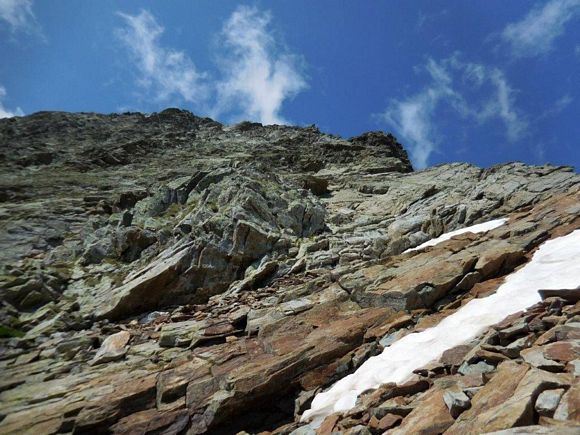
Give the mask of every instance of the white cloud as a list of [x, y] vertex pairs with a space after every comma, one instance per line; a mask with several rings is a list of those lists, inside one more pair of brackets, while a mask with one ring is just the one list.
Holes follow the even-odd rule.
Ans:
[[206, 74], [198, 72], [192, 60], [183, 52], [162, 46], [159, 41], [164, 29], [149, 12], [143, 10], [138, 15], [118, 14], [124, 19], [126, 26], [117, 30], [117, 35], [128, 49], [139, 71], [139, 84], [159, 102], [166, 102], [177, 98], [189, 103], [202, 104], [208, 95], [207, 86], [204, 82]]
[[383, 115], [386, 121], [392, 125], [397, 131], [401, 135], [410, 142], [410, 146], [411, 158], [417, 168], [423, 168], [427, 166], [429, 157], [436, 148], [432, 123], [433, 112], [440, 98], [435, 90], [423, 92], [405, 101], [393, 101], [390, 106]]
[[554, 109], [557, 113], [561, 112], [562, 111], [574, 101], [573, 96], [572, 98], [569, 94], [565, 94], [555, 102]]
[[548, 52], [552, 49], [555, 39], [563, 33], [568, 22], [580, 14], [580, 0], [552, 0], [542, 5], [538, 4], [521, 20], [517, 22], [508, 24], [503, 31], [501, 35], [504, 42], [509, 45], [513, 54], [518, 57], [530, 57], [539, 55]]
[[502, 120], [505, 126], [508, 138], [511, 142], [519, 139], [525, 131], [527, 127], [527, 123], [515, 108], [513, 96], [514, 92], [507, 81], [503, 72], [495, 68], [486, 68], [485, 77], [492, 85], [495, 89], [495, 95], [490, 98], [485, 104], [482, 111], [477, 114], [476, 118], [481, 121], [485, 121], [490, 118], [498, 117]]
[[257, 9], [241, 6], [233, 13], [224, 25], [222, 33], [222, 42], [227, 50], [220, 61], [222, 71], [225, 77], [217, 83], [217, 105], [215, 110], [217, 114], [235, 107], [241, 112], [238, 117], [258, 120], [265, 124], [281, 124], [285, 123], [280, 113], [284, 101], [293, 97], [308, 86], [300, 69], [301, 62], [298, 56], [280, 50], [269, 29], [271, 18], [270, 13], [260, 13]]
[[[433, 152], [437, 151], [437, 145], [441, 137], [436, 125], [436, 110], [445, 106], [462, 118], [472, 119], [482, 124], [492, 119], [499, 119], [504, 124], [508, 140], [513, 141], [520, 139], [527, 130], [527, 122], [519, 111], [515, 108], [514, 93], [503, 73], [499, 69], [480, 64], [462, 62], [456, 54], [449, 58], [439, 62], [429, 59], [424, 69], [429, 73], [430, 83], [420, 92], [405, 99], [392, 100], [385, 112], [380, 115], [392, 128], [408, 142], [413, 163], [419, 168], [426, 167]], [[491, 94], [488, 98], [481, 96]]]
[[547, 107], [536, 119], [536, 121], [556, 116], [565, 110], [575, 99], [568, 94], [564, 94], [564, 95], [555, 101], [552, 106]]
[[10, 110], [5, 107], [3, 101], [6, 96], [6, 91], [4, 87], [0, 85], [0, 118], [7, 118], [17, 116], [23, 116], [24, 114], [22, 110], [18, 107], [13, 111]]
[[417, 168], [423, 168], [427, 166], [429, 157], [436, 149], [436, 133], [433, 124], [434, 111], [443, 99], [458, 100], [458, 95], [451, 89], [452, 79], [444, 67], [430, 58], [426, 67], [433, 82], [421, 92], [405, 100], [393, 100], [382, 116], [400, 134], [409, 142], [412, 160]]
[[508, 140], [513, 141], [520, 139], [527, 129], [528, 124], [523, 115], [516, 109], [514, 91], [504, 74], [500, 69], [482, 64], [472, 63], [464, 63], [455, 56], [449, 60], [451, 66], [461, 74], [461, 78], [468, 84], [468, 88], [479, 89], [487, 86], [491, 92], [489, 99], [479, 100], [470, 98], [470, 108], [462, 114], [473, 118], [482, 123], [494, 118], [499, 119], [503, 122]]
[[255, 8], [241, 6], [237, 8], [225, 22], [218, 40], [222, 49], [217, 57], [221, 76], [212, 77], [206, 72], [199, 72], [186, 52], [162, 46], [160, 42], [164, 29], [148, 11], [143, 10], [137, 15], [119, 13], [127, 25], [117, 31], [117, 35], [128, 49], [139, 73], [139, 85], [152, 95], [157, 102], [177, 104], [181, 102], [190, 103], [194, 109], [214, 117], [223, 116], [246, 120], [259, 121], [265, 124], [282, 124], [286, 122], [281, 114], [282, 105], [288, 99], [293, 97], [307, 86], [301, 70], [301, 58], [282, 49], [273, 36], [270, 26], [271, 17], [269, 13], [261, 13]]
[[415, 27], [417, 30], [421, 30], [427, 24], [435, 24], [443, 18], [448, 15], [448, 9], [443, 9], [437, 12], [429, 13], [423, 13], [423, 11], [419, 10]]
[[41, 35], [41, 32], [32, 9], [33, 4], [32, 0], [0, 0], [0, 20], [4, 21], [8, 26], [11, 32], [14, 33], [21, 31], [31, 34], [36, 33]]

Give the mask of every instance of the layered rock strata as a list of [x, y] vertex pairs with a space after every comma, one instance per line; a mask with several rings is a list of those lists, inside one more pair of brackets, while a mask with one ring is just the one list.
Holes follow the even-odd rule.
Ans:
[[[47, 112], [0, 121], [0, 183], [1, 337], [0, 433], [234, 433], [239, 432], [314, 433], [300, 418], [316, 393], [348, 374], [402, 336], [432, 326], [470, 300], [494, 293], [506, 275], [526, 264], [541, 243], [580, 228], [580, 179], [572, 168], [513, 163], [482, 169], [466, 164], [449, 164], [414, 172], [403, 148], [392, 135], [374, 132], [346, 140], [309, 128], [240, 124], [230, 127], [173, 108], [157, 114], [96, 115]], [[475, 433], [483, 426], [491, 432], [532, 425], [531, 431], [574, 431], [578, 424], [578, 303], [574, 292], [552, 292], [539, 304], [487, 330], [483, 335], [440, 356], [405, 385], [386, 385], [362, 395], [353, 410], [329, 416], [316, 431], [350, 433]], [[466, 233], [427, 249], [403, 252], [441, 234], [495, 218], [506, 218], [507, 223], [484, 234]]]

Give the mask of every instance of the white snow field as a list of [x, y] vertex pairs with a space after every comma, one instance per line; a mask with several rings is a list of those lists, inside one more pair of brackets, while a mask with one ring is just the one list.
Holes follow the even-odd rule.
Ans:
[[313, 401], [310, 409], [303, 414], [302, 421], [312, 420], [311, 427], [317, 427], [327, 415], [339, 411], [347, 410], [353, 407], [359, 394], [365, 390], [378, 387], [382, 384], [390, 382], [402, 383], [411, 377], [413, 371], [440, 357], [444, 351], [473, 339], [488, 327], [499, 322], [509, 315], [526, 309], [541, 300], [537, 290], [544, 289], [576, 289], [580, 284], [580, 229], [568, 235], [547, 241], [540, 246], [529, 263], [522, 268], [508, 276], [494, 294], [484, 298], [472, 300], [453, 314], [441, 321], [437, 326], [405, 336], [388, 347], [379, 355], [369, 359], [354, 373], [335, 383], [328, 391], [318, 394]]
[[474, 233], [480, 233], [490, 231], [504, 224], [508, 221], [508, 218], [501, 218], [464, 228], [445, 233], [438, 237], [427, 241], [413, 248], [408, 249], [403, 253], [419, 250], [429, 246], [434, 246], [442, 242], [450, 239], [455, 236], [469, 232]]

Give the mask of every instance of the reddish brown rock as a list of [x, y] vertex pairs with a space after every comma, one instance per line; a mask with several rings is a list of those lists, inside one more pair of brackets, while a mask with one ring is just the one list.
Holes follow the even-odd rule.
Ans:
[[434, 313], [429, 315], [425, 315], [419, 318], [414, 328], [414, 332], [420, 332], [424, 330], [435, 326], [440, 323], [443, 319], [452, 314], [456, 310], [447, 310], [445, 309], [438, 312], [439, 313]]
[[379, 420], [375, 417], [372, 417], [368, 425], [372, 429], [378, 431], [384, 431], [388, 429], [392, 428], [400, 423], [404, 419], [400, 415], [392, 414], [387, 414]]
[[428, 391], [418, 402], [415, 409], [407, 416], [403, 420], [400, 426], [387, 432], [388, 434], [397, 435], [405, 435], [410, 433], [417, 434], [424, 434], [443, 433], [453, 424], [454, 420], [447, 407], [444, 400], [444, 392], [435, 388]]
[[127, 415], [150, 408], [153, 408], [155, 404], [156, 384], [156, 375], [152, 374], [130, 379], [124, 379], [119, 383], [113, 386], [113, 390], [110, 395], [105, 395], [101, 397], [92, 399], [80, 412], [76, 418], [74, 425], [74, 432], [85, 432], [94, 431], [101, 427], [105, 427], [113, 424], [121, 418]]
[[466, 253], [450, 254], [441, 255], [438, 261], [428, 261], [423, 264], [419, 263], [416, 267], [409, 267], [406, 273], [398, 274], [395, 278], [373, 288], [365, 289], [355, 295], [358, 301], [364, 305], [375, 306], [379, 304], [389, 306], [396, 309], [412, 309], [431, 306], [434, 302], [442, 297], [458, 283], [465, 274], [476, 263], [476, 257]]
[[572, 303], [577, 303], [580, 299], [580, 293], [578, 288], [576, 289], [559, 289], [539, 290], [538, 292], [542, 298], [542, 299], [546, 299], [550, 297], [559, 297], [568, 301]]
[[467, 345], [460, 345], [453, 348], [444, 351], [442, 355], [439, 360], [442, 364], [450, 366], [457, 367], [462, 363], [466, 355], [472, 350], [473, 346]]
[[325, 418], [320, 427], [316, 430], [316, 434], [319, 435], [331, 435], [337, 423], [340, 419], [340, 415], [338, 414], [332, 414]]
[[509, 360], [510, 358], [498, 352], [491, 351], [484, 349], [479, 349], [475, 354], [475, 358], [485, 361], [491, 364], [497, 364], [503, 361]]
[[362, 394], [357, 401], [357, 404], [364, 406], [370, 406], [379, 404], [391, 398], [399, 396], [404, 396], [413, 395], [426, 390], [430, 387], [431, 383], [423, 379], [414, 379], [400, 385], [393, 383], [383, 384], [377, 389], [365, 394]]
[[485, 251], [480, 256], [475, 266], [475, 270], [479, 272], [483, 278], [489, 278], [494, 276], [503, 270], [506, 271], [512, 271], [517, 265], [522, 263], [524, 259], [524, 250], [502, 240], [496, 240], [485, 247]]
[[408, 403], [413, 400], [411, 397], [396, 396], [383, 402], [375, 407], [371, 407], [369, 410], [372, 416], [376, 417], [379, 420], [387, 414], [394, 414], [403, 417], [409, 414], [414, 408], [414, 407]]
[[559, 388], [567, 385], [571, 379], [569, 375], [558, 375], [516, 364], [510, 361], [500, 364], [497, 373], [492, 380], [473, 397], [471, 410], [465, 411], [449, 429], [448, 434], [479, 434], [480, 428], [485, 427], [487, 431], [506, 429], [516, 426], [533, 424], [534, 413], [533, 406], [535, 398], [544, 390]]
[[455, 423], [449, 430], [449, 434], [460, 434], [475, 433], [474, 429], [481, 415], [496, 408], [500, 408], [504, 401], [514, 393], [521, 379], [524, 377], [528, 370], [527, 366], [522, 366], [512, 362], [506, 362], [499, 365], [497, 374], [493, 377], [491, 381], [474, 396], [471, 401], [472, 405], [471, 409], [463, 413]]
[[365, 341], [377, 338], [381, 338], [391, 330], [395, 330], [406, 326], [412, 323], [412, 316], [408, 314], [404, 313], [398, 313], [389, 318], [388, 318], [386, 323], [378, 325], [374, 327], [369, 329], [365, 334]]
[[[159, 374], [157, 382], [156, 395], [157, 407], [160, 408], [162, 404], [171, 402], [185, 396], [188, 385], [196, 385], [196, 381], [211, 374], [210, 369], [211, 365], [206, 361], [197, 358], [192, 361], [182, 364], [172, 369], [166, 370]], [[194, 390], [190, 390], [190, 398], [193, 391]], [[203, 397], [199, 394], [198, 398]]]
[[233, 332], [235, 328], [231, 324], [226, 322], [218, 323], [209, 326], [204, 330], [203, 334], [206, 336], [213, 336], [224, 335]]
[[561, 341], [549, 344], [543, 347], [543, 352], [546, 358], [557, 361], [565, 363], [572, 361], [572, 360], [580, 358], [580, 343], [576, 341]]
[[469, 294], [475, 297], [480, 298], [488, 296], [494, 293], [504, 281], [504, 277], [499, 277], [501, 278], [489, 279], [475, 284], [470, 291]]
[[551, 329], [543, 334], [538, 338], [534, 344], [540, 346], [556, 341], [571, 340], [580, 340], [580, 328], [564, 324], [565, 325], [559, 325]]
[[422, 367], [413, 371], [413, 373], [418, 374], [423, 377], [430, 377], [433, 375], [440, 375], [445, 373], [445, 366], [439, 362], [435, 361], [430, 363], [429, 363]]
[[111, 427], [111, 433], [116, 434], [121, 434], [134, 435], [150, 433], [157, 433], [162, 432], [168, 434], [176, 434], [181, 432], [187, 427], [189, 420], [188, 412], [184, 409], [172, 411], [161, 412], [155, 409], [148, 410], [139, 412], [123, 418]]

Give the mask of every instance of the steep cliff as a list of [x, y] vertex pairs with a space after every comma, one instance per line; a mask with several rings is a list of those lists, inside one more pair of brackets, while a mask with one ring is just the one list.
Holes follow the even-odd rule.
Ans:
[[[474, 300], [489, 297], [526, 267], [549, 240], [573, 235], [580, 226], [580, 178], [572, 168], [511, 163], [484, 169], [457, 162], [414, 172], [404, 149], [390, 133], [370, 132], [347, 140], [320, 132], [316, 127], [265, 126], [246, 122], [229, 127], [175, 108], [151, 115], [136, 113], [106, 115], [48, 112], [0, 120], [0, 316], [1, 330], [0, 433], [225, 433], [271, 431], [278, 434], [339, 433], [479, 433], [532, 425], [537, 434], [552, 430], [574, 433], [580, 423], [580, 321], [580, 246], [565, 249], [566, 269], [577, 273], [559, 289], [546, 277], [536, 279], [531, 306], [492, 321], [404, 376], [396, 383], [375, 382], [370, 390], [357, 392], [351, 405], [308, 414], [314, 397], [405, 336], [435, 327]], [[412, 249], [442, 234], [501, 218], [500, 224], [480, 232], [473, 230], [429, 247]]]

